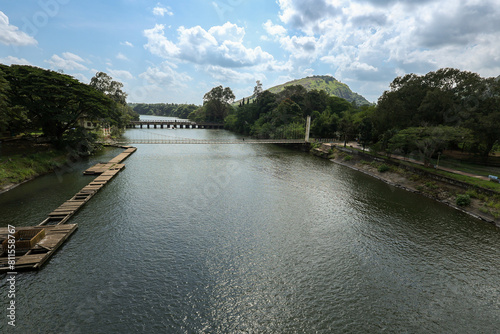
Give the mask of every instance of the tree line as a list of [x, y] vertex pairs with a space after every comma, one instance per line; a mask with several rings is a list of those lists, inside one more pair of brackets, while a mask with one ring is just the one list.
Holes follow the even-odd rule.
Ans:
[[98, 72], [89, 84], [85, 84], [68, 75], [61, 73], [32, 66], [18, 65], [7, 66], [0, 64], [0, 132], [9, 135], [39, 133], [55, 146], [60, 147], [79, 145], [88, 145], [90, 150], [96, 139], [96, 134], [85, 129], [80, 124], [82, 119], [93, 120], [101, 126], [107, 125], [118, 134], [131, 119], [138, 119], [138, 115], [126, 105], [127, 94], [122, 91], [123, 84], [112, 80], [106, 73]]
[[185, 104], [163, 103], [148, 104], [144, 103], [130, 103], [129, 106], [136, 112], [141, 115], [164, 116], [171, 117], [175, 117], [183, 119], [187, 119], [190, 114], [200, 107], [193, 104]]
[[379, 152], [406, 154], [417, 151], [428, 164], [431, 157], [446, 148], [454, 148], [480, 155], [486, 159], [492, 150], [498, 148], [500, 137], [500, 85], [499, 78], [483, 78], [475, 73], [449, 68], [445, 68], [422, 75], [410, 74], [395, 78], [390, 87], [378, 100], [376, 105], [359, 106], [339, 97], [331, 96], [321, 90], [307, 91], [302, 85], [287, 86], [282, 92], [275, 94], [262, 90], [262, 84], [258, 81], [252, 97], [247, 100], [243, 99], [238, 106], [232, 106], [234, 95], [229, 87], [217, 86], [205, 95], [203, 106], [191, 113], [189, 118], [197, 121], [210, 120], [225, 123], [225, 128], [241, 134], [254, 136], [260, 138], [290, 137], [305, 134], [306, 117], [310, 115], [312, 119], [311, 136], [318, 138], [333, 138], [345, 141], [357, 140], [363, 147], [368, 146]]

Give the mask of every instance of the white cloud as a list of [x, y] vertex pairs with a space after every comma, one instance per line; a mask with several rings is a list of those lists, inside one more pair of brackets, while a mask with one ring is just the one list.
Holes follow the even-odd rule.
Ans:
[[83, 71], [88, 69], [85, 65], [81, 64], [84, 60], [79, 56], [69, 52], [64, 52], [61, 57], [55, 54], [48, 60], [44, 61], [50, 64], [52, 68], [56, 69], [60, 69], [69, 71], [76, 70]]
[[283, 26], [273, 24], [271, 20], [269, 20], [263, 24], [263, 26], [267, 33], [272, 36], [282, 36], [286, 35], [287, 31]]
[[148, 41], [148, 42], [144, 47], [152, 53], [158, 56], [165, 58], [177, 57], [180, 53], [180, 49], [176, 45], [170, 41], [164, 36], [164, 32], [165, 26], [160, 24], [156, 24], [154, 28], [145, 30], [144, 34]]
[[162, 7], [159, 5], [153, 9], [153, 14], [157, 16], [161, 16], [163, 17], [166, 13], [166, 15], [171, 16], [173, 15], [173, 12], [170, 11], [169, 8]]
[[29, 61], [23, 58], [19, 58], [12, 56], [6, 56], [8, 57], [0, 58], [0, 63], [7, 65], [13, 65], [11, 64], [22, 65], [32, 65]]
[[115, 70], [108, 68], [107, 69], [108, 72], [113, 78], [122, 80], [123, 81], [130, 80], [134, 78], [132, 74], [128, 71], [124, 70]]
[[120, 52], [120, 54], [119, 52], [116, 56], [117, 59], [124, 60], [128, 61], [129, 60], [125, 55]]
[[250, 67], [273, 61], [273, 56], [263, 50], [259, 47], [252, 48], [248, 48], [243, 45], [243, 41], [245, 34], [245, 29], [228, 22], [221, 26], [214, 26], [207, 31], [199, 26], [189, 28], [181, 27], [177, 30], [178, 36], [178, 42], [174, 43], [165, 37], [164, 29], [164, 25], [157, 25], [152, 29], [145, 30], [144, 33], [148, 40], [145, 48], [154, 54], [167, 59], [178, 61], [183, 61], [201, 65], [211, 65], [229, 68], [244, 67]]
[[221, 82], [225, 82], [240, 83], [244, 82], [245, 83], [255, 82], [256, 78], [255, 74], [240, 72], [229, 68], [225, 68], [220, 66], [208, 65], [204, 70], [211, 74], [212, 77]]
[[176, 66], [168, 62], [164, 62], [158, 66], [154, 67], [149, 67], [145, 72], [140, 74], [139, 77], [143, 79], [148, 84], [159, 88], [161, 87], [184, 88], [188, 86], [185, 84], [193, 79], [185, 73], [179, 73], [175, 71]]
[[85, 75], [80, 73], [75, 73], [77, 74], [72, 74], [72, 76], [78, 80], [83, 83], [89, 83], [90, 81], [90, 79], [86, 76]]
[[126, 42], [121, 42], [120, 45], [131, 47], [135, 47], [134, 46], [131, 42], [125, 41]]
[[69, 52], [65, 52], [62, 54], [64, 58], [70, 61], [79, 62], [84, 62], [86, 61], [77, 55]]
[[[326, 65], [341, 80], [368, 89], [363, 83], [370, 82], [370, 95], [376, 87], [386, 87], [398, 75], [406, 73], [426, 73], [442, 67], [454, 67], [479, 73], [484, 76], [497, 76], [500, 72], [500, 20], [500, 8], [497, 0], [449, 0], [445, 1], [431, 0], [414, 1], [410, 0], [277, 0], [281, 10], [279, 16], [284, 26], [275, 25], [269, 20], [263, 26], [267, 33], [266, 40], [274, 39], [287, 54], [295, 75], [304, 74], [312, 68], [324, 70]], [[378, 97], [369, 96], [373, 101]]]
[[35, 39], [24, 32], [19, 30], [19, 28], [9, 24], [9, 18], [0, 10], [0, 42], [7, 45], [26, 46], [31, 45], [35, 45], [38, 43]]

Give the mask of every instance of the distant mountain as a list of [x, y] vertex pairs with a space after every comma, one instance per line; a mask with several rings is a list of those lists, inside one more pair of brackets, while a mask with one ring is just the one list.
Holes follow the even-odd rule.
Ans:
[[285, 86], [297, 85], [301, 85], [309, 91], [314, 89], [319, 90], [324, 90], [327, 94], [343, 98], [350, 102], [355, 102], [358, 106], [365, 105], [372, 105], [369, 101], [361, 95], [354, 92], [350, 89], [348, 85], [340, 82], [331, 76], [314, 76], [296, 80], [295, 80], [267, 89], [269, 91], [276, 94], [284, 90]]

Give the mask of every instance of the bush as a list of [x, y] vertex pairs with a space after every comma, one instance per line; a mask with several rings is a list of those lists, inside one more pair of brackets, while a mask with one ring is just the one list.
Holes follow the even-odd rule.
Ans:
[[427, 182], [426, 181], [425, 186], [431, 189], [437, 189], [438, 187], [435, 182]]
[[344, 157], [344, 161], [348, 161], [352, 160], [352, 156], [351, 155], [347, 155]]
[[379, 172], [382, 173], [386, 172], [390, 170], [389, 166], [388, 166], [384, 164], [383, 164], [379, 166], [378, 169]]
[[470, 196], [466, 194], [461, 194], [463, 195], [458, 195], [456, 198], [456, 204], [459, 206], [464, 207], [470, 205], [471, 199], [470, 201]]

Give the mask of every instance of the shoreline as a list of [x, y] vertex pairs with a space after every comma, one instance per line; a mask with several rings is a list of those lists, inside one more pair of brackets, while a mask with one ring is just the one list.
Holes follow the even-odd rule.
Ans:
[[[22, 181], [15, 183], [8, 183], [0, 186], [0, 195], [9, 191], [23, 184], [31, 181], [39, 177], [56, 172], [58, 169], [63, 168], [65, 164], [68, 164], [68, 158], [66, 153], [62, 154], [54, 157], [52, 160], [55, 164], [55, 166], [49, 169], [43, 170], [42, 172], [34, 174], [28, 178], [27, 178]], [[125, 145], [117, 145], [110, 143], [102, 145], [105, 147], [109, 147], [122, 148], [126, 149], [132, 147]], [[82, 156], [78, 158], [85, 158], [85, 156]], [[94, 152], [92, 155], [96, 154], [98, 152]]]
[[54, 171], [48, 171], [47, 173], [43, 174], [38, 174], [34, 176], [30, 177], [30, 178], [18, 183], [13, 183], [7, 184], [3, 186], [0, 186], [0, 195], [9, 191], [23, 184], [33, 180], [36, 179], [36, 178], [46, 174], [52, 173]]
[[[482, 203], [479, 199], [471, 199], [471, 205], [465, 207], [461, 207], [455, 204], [453, 198], [457, 192], [465, 192], [460, 187], [440, 181], [436, 181], [424, 182], [428, 180], [423, 178], [418, 180], [411, 180], [407, 177], [409, 173], [401, 173], [390, 171], [382, 173], [377, 171], [377, 169], [363, 162], [358, 157], [345, 161], [341, 153], [332, 158], [329, 153], [319, 148], [309, 151], [314, 155], [365, 174], [375, 178], [392, 186], [417, 194], [422, 195], [457, 210], [467, 214], [472, 217], [477, 219], [494, 225], [500, 228], [500, 219], [488, 214], [478, 211]], [[432, 189], [426, 189], [426, 184], [432, 184]]]

